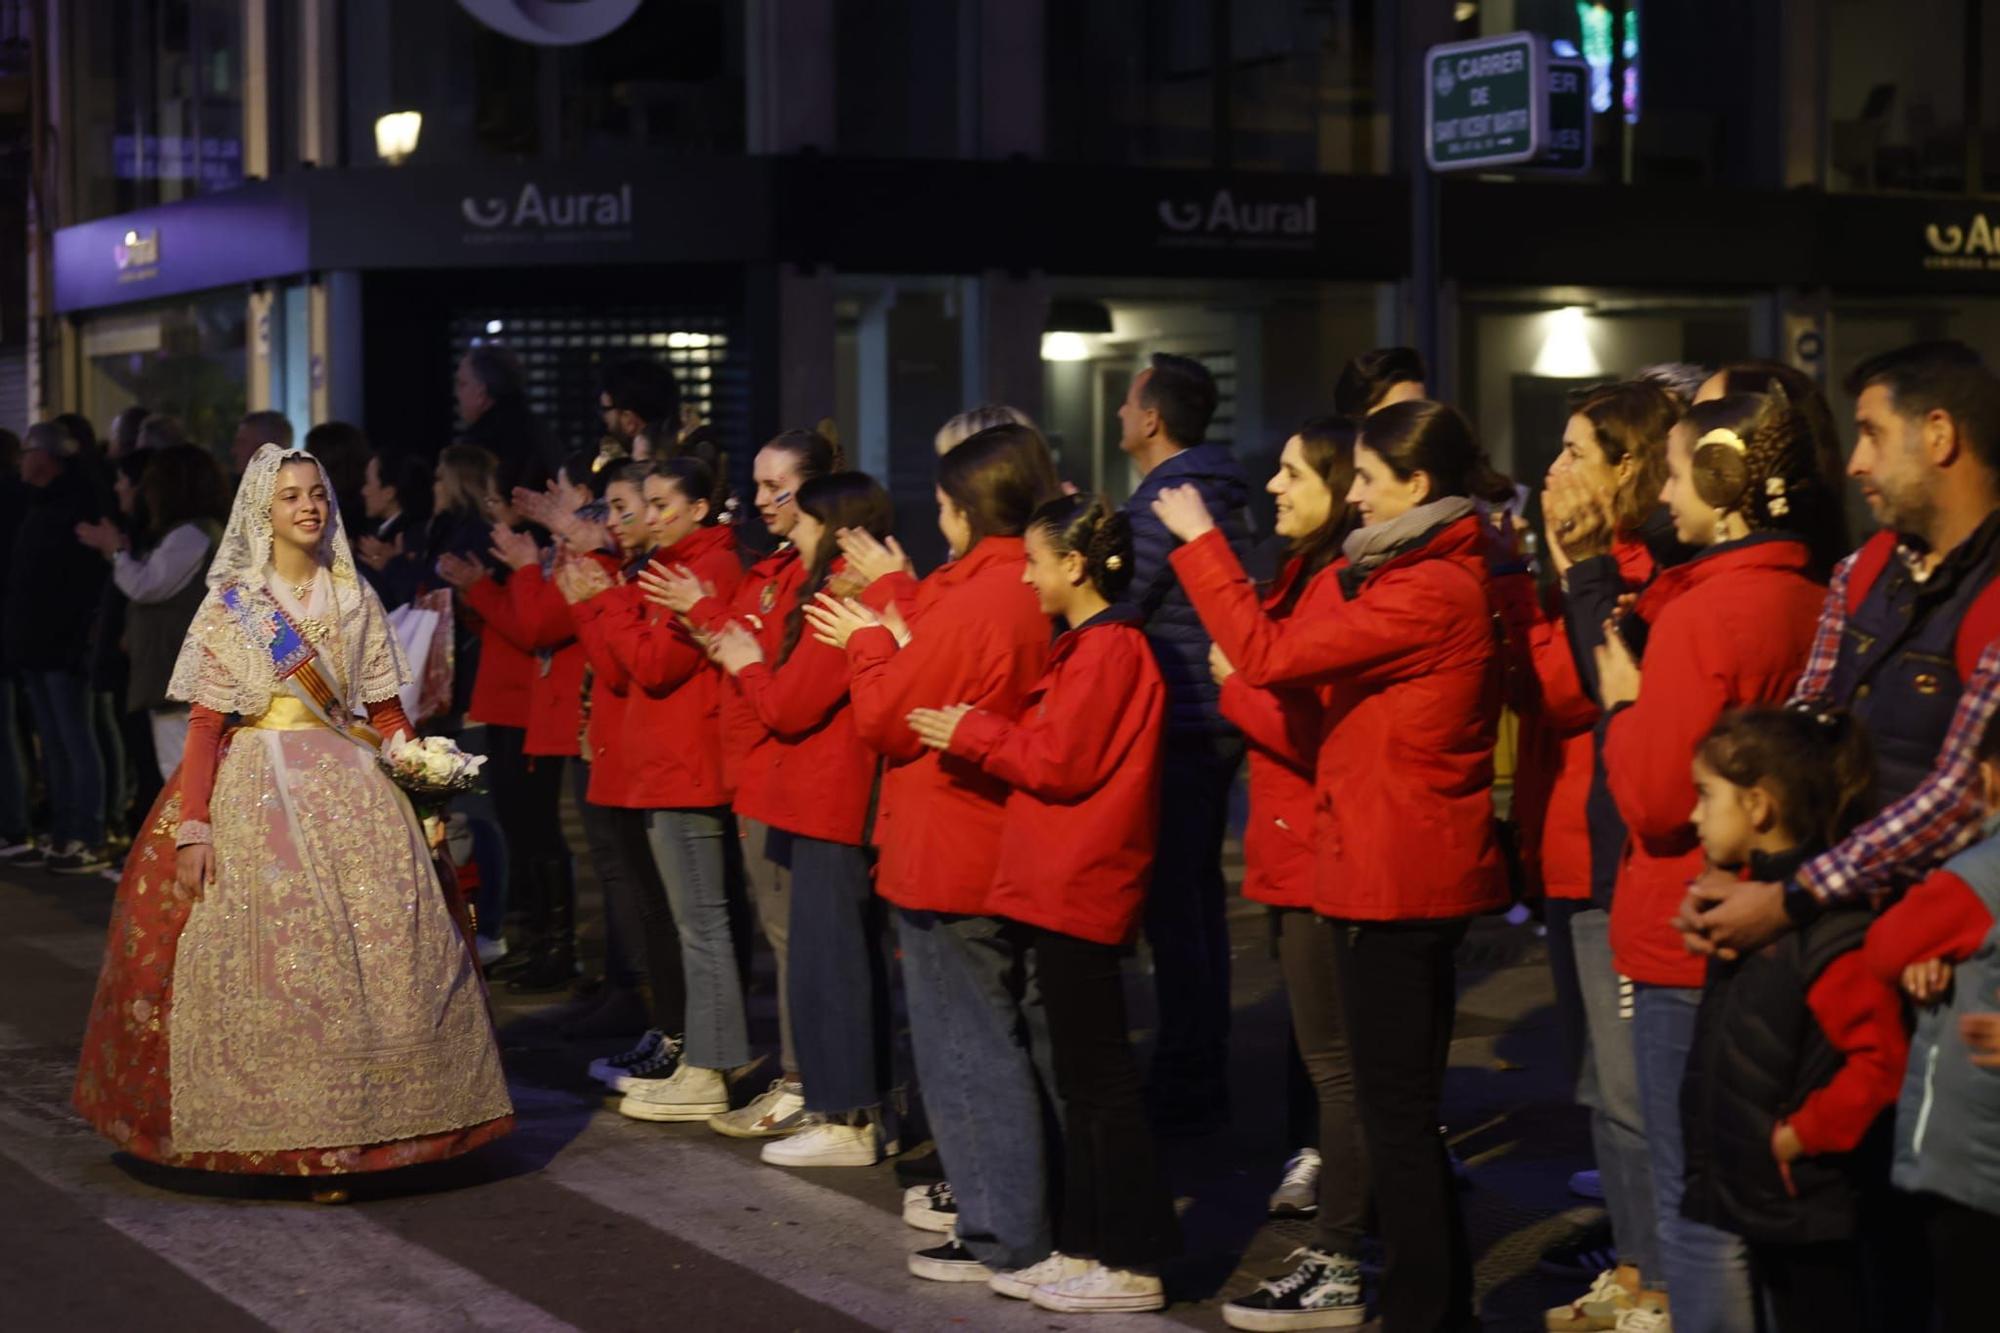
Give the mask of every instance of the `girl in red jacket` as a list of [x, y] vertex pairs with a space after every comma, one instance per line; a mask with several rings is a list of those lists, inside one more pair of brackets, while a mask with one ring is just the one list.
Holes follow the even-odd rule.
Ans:
[[1351, 495], [1364, 524], [1344, 541], [1341, 561], [1308, 586], [1290, 617], [1272, 620], [1197, 496], [1182, 487], [1164, 492], [1155, 511], [1184, 544], [1171, 560], [1206, 628], [1249, 685], [1316, 688], [1323, 702], [1316, 765], [1314, 910], [1336, 921], [1335, 948], [1346, 1012], [1370, 1016], [1350, 1027], [1356, 1088], [1388, 1263], [1381, 1307], [1386, 1328], [1438, 1330], [1473, 1326], [1471, 1272], [1456, 1189], [1436, 1127], [1453, 1014], [1455, 950], [1473, 915], [1506, 907], [1509, 897], [1493, 829], [1492, 760], [1502, 684], [1485, 524], [1471, 498], [1512, 496], [1511, 485], [1491, 471], [1464, 418], [1451, 407], [1420, 399], [1386, 407], [1361, 423]]
[[[687, 627], [650, 607], [634, 584], [584, 600], [572, 609], [585, 644], [607, 654], [629, 681], [621, 729], [629, 745], [626, 802], [646, 811], [647, 833], [666, 896], [640, 904], [648, 922], [648, 949], [666, 935], [660, 916], [668, 912], [679, 938], [686, 989], [687, 1029], [683, 1057], [672, 1074], [628, 1088], [618, 1110], [634, 1119], [696, 1121], [729, 1110], [725, 1071], [749, 1062], [746, 1017], [723, 868], [725, 799], [721, 771], [717, 673]], [[682, 566], [726, 598], [743, 575], [731, 529], [716, 523], [710, 501], [715, 479], [705, 463], [684, 456], [653, 465], [644, 480], [653, 565], [668, 569]]]
[[905, 721], [911, 709], [967, 702], [1011, 718], [1041, 673], [1049, 651], [1049, 625], [1023, 578], [1023, 534], [1034, 511], [1059, 491], [1046, 443], [1031, 427], [1009, 424], [982, 430], [938, 461], [939, 525], [954, 559], [918, 584], [881, 545], [848, 533], [842, 547], [859, 577], [873, 576], [859, 604], [821, 596], [807, 612], [807, 625], [823, 641], [846, 649], [852, 717], [860, 738], [885, 758], [874, 836], [879, 852], [876, 891], [894, 905], [914, 1051], [928, 1118], [959, 1209], [954, 1240], [908, 1257], [913, 1275], [940, 1281], [976, 1281], [1036, 1264], [1053, 1250], [1046, 1205], [1042, 1088], [1029, 1055], [1046, 1053], [1046, 1033], [1021, 1031], [1021, 1001], [1027, 981], [1019, 938], [988, 912], [994, 865], [1001, 856], [1006, 784], [966, 760], [925, 747]]
[[[1870, 972], [1863, 947], [1874, 913], [1862, 902], [1822, 914], [1768, 948], [1744, 957], [1709, 960], [1680, 1102], [1686, 1164], [1683, 1214], [1743, 1238], [1777, 1333], [1855, 1333], [1874, 1325], [1864, 1284], [1863, 1227], [1877, 1220], [1887, 1162], [1886, 1137], [1873, 1132], [1898, 1095], [1908, 1046], [1898, 989]], [[1691, 767], [1696, 796], [1693, 818], [1707, 863], [1765, 879], [1787, 879], [1804, 861], [1846, 836], [1864, 813], [1874, 782], [1866, 735], [1850, 716], [1761, 707], [1727, 713], [1700, 744]]]
[[1024, 581], [1034, 589], [1041, 611], [1068, 627], [1050, 654], [1047, 671], [1025, 697], [1019, 720], [968, 704], [911, 710], [908, 724], [925, 745], [976, 764], [1011, 787], [987, 910], [1017, 925], [1045, 1006], [1056, 1090], [1064, 1105], [1064, 1196], [1055, 1231], [1057, 1251], [1029, 1268], [991, 1278], [992, 1289], [1062, 1313], [1158, 1310], [1166, 1303], [1157, 1268], [1177, 1247], [1177, 1220], [1155, 1156], [1128, 1032], [1120, 960], [1137, 924], [1156, 841], [1165, 687], [1134, 612], [1113, 606], [1132, 581], [1133, 559], [1129, 520], [1102, 497], [1067, 496], [1040, 507], [1027, 529]]
[[[751, 900], [776, 964], [781, 1060], [779, 1078], [744, 1106], [710, 1120], [710, 1127], [732, 1137], [768, 1138], [789, 1134], [805, 1126], [806, 1109], [795, 1045], [790, 988], [789, 926], [792, 877], [782, 835], [773, 839], [769, 822], [749, 812], [762, 806], [778, 741], [759, 719], [738, 681], [724, 685], [721, 718], [724, 782], [730, 792]], [[808, 556], [803, 556], [795, 532], [801, 513], [798, 498], [805, 484], [840, 470], [842, 459], [838, 445], [816, 431], [792, 430], [777, 435], [757, 453], [753, 466], [756, 512], [779, 546], [748, 569], [732, 598], [716, 596], [696, 579], [643, 572], [639, 580], [649, 599], [683, 617], [692, 628], [712, 638], [734, 624], [752, 635], [764, 659], [775, 659], [792, 609], [808, 581]]]
[[1688, 765], [1707, 730], [1731, 707], [1787, 700], [1805, 663], [1824, 596], [1810, 548], [1797, 536], [1838, 500], [1825, 492], [1806, 420], [1781, 394], [1734, 396], [1694, 407], [1669, 435], [1669, 477], [1662, 494], [1681, 540], [1700, 550], [1698, 556], [1659, 575], [1638, 599], [1632, 614], [1646, 625], [1643, 683], [1621, 627], [1595, 654], [1600, 697], [1607, 714], [1598, 727], [1608, 786], [1629, 834], [1611, 908], [1611, 943], [1617, 971], [1637, 983], [1633, 1028], [1642, 1115], [1651, 1159], [1660, 1265], [1675, 1323], [1694, 1329], [1749, 1329], [1753, 1310], [1742, 1240], [1683, 1214], [1684, 1171], [1679, 1097], [1704, 976], [1703, 961], [1687, 952], [1673, 923], [1689, 882], [1704, 870], [1699, 840], [1689, 814], [1696, 800]]
[[737, 813], [775, 830], [788, 844], [793, 890], [791, 918], [801, 944], [790, 989], [808, 1125], [791, 1138], [765, 1145], [763, 1161], [783, 1166], [867, 1166], [879, 1161], [896, 1136], [882, 1113], [889, 1076], [889, 1009], [880, 902], [874, 895], [865, 833], [878, 756], [855, 734], [843, 653], [803, 632], [805, 606], [821, 589], [842, 587], [846, 575], [835, 533], [846, 529], [888, 539], [894, 509], [884, 488], [863, 473], [837, 473], [804, 483], [797, 493], [791, 533], [803, 574], [789, 610], [771, 618], [778, 635], [769, 661], [758, 634], [736, 621], [710, 646], [713, 657], [732, 676], [759, 733], [765, 760], [759, 782], [738, 788]]
[[[1353, 1066], [1336, 968], [1333, 923], [1312, 911], [1314, 794], [1313, 771], [1323, 723], [1319, 693], [1309, 688], [1277, 689], [1250, 685], [1218, 649], [1211, 649], [1211, 667], [1219, 683], [1222, 715], [1243, 730], [1249, 750], [1249, 815], [1244, 836], [1244, 897], [1271, 907], [1297, 1050], [1317, 1098], [1317, 1132], [1287, 1167], [1288, 1181], [1304, 1162], [1316, 1173], [1315, 1229], [1309, 1262], [1223, 1308], [1224, 1318], [1234, 1326], [1264, 1328], [1273, 1317], [1329, 1319], [1363, 1311], [1357, 1256], [1368, 1206], [1367, 1165], [1353, 1089]], [[1342, 418], [1308, 420], [1285, 444], [1267, 490], [1276, 497], [1276, 532], [1290, 541], [1290, 558], [1263, 598], [1264, 613], [1281, 621], [1294, 613], [1314, 580], [1327, 576], [1358, 517], [1345, 500], [1353, 482], [1355, 426]]]

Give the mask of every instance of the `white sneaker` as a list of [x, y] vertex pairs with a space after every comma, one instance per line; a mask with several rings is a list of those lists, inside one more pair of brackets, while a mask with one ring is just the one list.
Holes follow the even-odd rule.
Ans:
[[781, 1078], [771, 1082], [767, 1090], [737, 1110], [713, 1117], [708, 1122], [710, 1128], [726, 1136], [738, 1138], [771, 1138], [792, 1134], [806, 1126], [802, 1083]]
[[482, 935], [477, 937], [476, 949], [478, 960], [483, 967], [490, 967], [508, 955], [509, 947], [504, 937], [490, 938]]
[[1010, 1299], [1030, 1300], [1037, 1287], [1050, 1285], [1087, 1271], [1094, 1266], [1093, 1261], [1065, 1255], [1057, 1250], [1040, 1262], [1019, 1270], [995, 1272], [988, 1280], [989, 1289]]
[[1166, 1304], [1163, 1285], [1158, 1275], [1141, 1270], [1110, 1268], [1091, 1260], [1084, 1271], [1034, 1289], [1030, 1297], [1036, 1307], [1063, 1313], [1122, 1312], [1144, 1312], [1162, 1310]]
[[790, 1167], [870, 1167], [884, 1159], [885, 1146], [879, 1125], [871, 1118], [858, 1125], [821, 1120], [788, 1137], [767, 1142], [761, 1152], [761, 1159], [768, 1164]]
[[1637, 1307], [1619, 1312], [1614, 1328], [1616, 1333], [1672, 1333], [1671, 1317], [1668, 1311], [1647, 1307]]
[[905, 1190], [903, 1198], [903, 1218], [906, 1224], [916, 1229], [940, 1233], [950, 1233], [955, 1226], [958, 1212], [954, 1193], [948, 1181], [939, 1181], [932, 1184], [912, 1186]]
[[710, 1116], [729, 1110], [727, 1081], [722, 1071], [681, 1064], [671, 1078], [644, 1081], [623, 1097], [617, 1108], [620, 1114], [635, 1119], [658, 1122], [706, 1121]]
[[1315, 1148], [1307, 1147], [1301, 1149], [1286, 1163], [1279, 1187], [1268, 1199], [1268, 1214], [1275, 1218], [1315, 1216], [1318, 1210], [1318, 1186], [1322, 1165], [1321, 1153]]

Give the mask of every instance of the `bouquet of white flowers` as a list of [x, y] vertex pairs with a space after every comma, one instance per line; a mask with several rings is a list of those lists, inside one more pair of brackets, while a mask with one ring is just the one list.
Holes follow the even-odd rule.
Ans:
[[486, 757], [467, 755], [449, 737], [435, 736], [419, 739], [399, 735], [383, 745], [378, 760], [390, 778], [419, 806], [440, 805], [452, 795], [477, 790], [477, 775]]

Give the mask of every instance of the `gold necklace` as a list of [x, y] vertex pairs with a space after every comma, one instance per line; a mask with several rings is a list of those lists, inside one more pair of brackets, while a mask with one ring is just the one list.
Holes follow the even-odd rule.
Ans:
[[292, 592], [295, 599], [303, 607], [309, 597], [317, 578], [317, 570], [303, 582], [292, 586]]

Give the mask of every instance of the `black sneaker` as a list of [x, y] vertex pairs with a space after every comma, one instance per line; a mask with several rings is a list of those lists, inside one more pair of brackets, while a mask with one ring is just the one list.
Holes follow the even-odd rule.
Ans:
[[907, 1262], [909, 1271], [915, 1276], [939, 1282], [984, 1283], [993, 1276], [993, 1271], [975, 1258], [969, 1250], [953, 1238], [943, 1245], [910, 1253]]
[[657, 1059], [667, 1043], [667, 1036], [658, 1029], [648, 1029], [633, 1047], [617, 1055], [593, 1060], [587, 1070], [590, 1077], [615, 1088], [618, 1080], [641, 1066]]
[[1362, 1324], [1367, 1314], [1360, 1266], [1354, 1258], [1302, 1248], [1289, 1257], [1299, 1261], [1290, 1273], [1263, 1283], [1255, 1292], [1223, 1305], [1223, 1317], [1230, 1327], [1249, 1330], [1283, 1330], [1346, 1327]]
[[1604, 1271], [1616, 1268], [1620, 1262], [1609, 1224], [1605, 1223], [1594, 1226], [1550, 1248], [1537, 1261], [1537, 1268], [1552, 1275], [1587, 1281]]
[[12, 867], [30, 868], [42, 866], [48, 858], [49, 850], [48, 845], [29, 842], [24, 844], [17, 844], [15, 849], [5, 857], [5, 864]]
[[958, 1212], [954, 1194], [948, 1181], [940, 1181], [933, 1184], [909, 1187], [903, 1194], [903, 1218], [907, 1225], [917, 1229], [948, 1234], [955, 1225]]
[[49, 857], [43, 867], [53, 874], [70, 875], [94, 874], [111, 864], [102, 850], [87, 848], [80, 843], [71, 843], [58, 853]]
[[600, 1079], [616, 1092], [628, 1094], [643, 1086], [671, 1080], [682, 1066], [683, 1042], [679, 1036], [668, 1036], [648, 1055], [609, 1078]]

